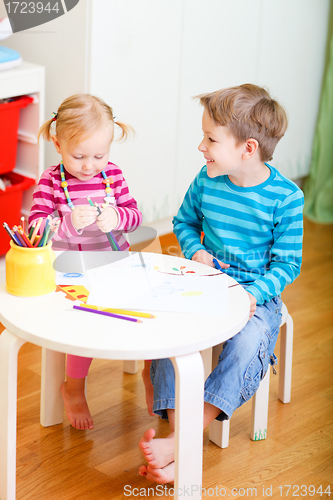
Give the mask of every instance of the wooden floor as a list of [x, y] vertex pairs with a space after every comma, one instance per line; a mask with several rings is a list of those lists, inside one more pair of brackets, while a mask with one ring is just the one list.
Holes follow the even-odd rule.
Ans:
[[[222, 451], [208, 440], [207, 430], [204, 434], [204, 463], [203, 478], [204, 498], [283, 498], [295, 496], [329, 500], [329, 495], [325, 491], [330, 484], [333, 493], [333, 358], [332, 340], [333, 226], [318, 225], [305, 221], [304, 260], [301, 276], [283, 294], [283, 298], [295, 322], [292, 402], [284, 406], [277, 398], [278, 377], [271, 376], [268, 436], [265, 441], [253, 442], [249, 439], [251, 402], [237, 410], [231, 421], [230, 446]], [[17, 500], [95, 500], [133, 498], [170, 498], [169, 494], [155, 488], [137, 473], [142, 461], [137, 444], [145, 429], [154, 426], [158, 435], [167, 436], [169, 426], [155, 417], [150, 417], [145, 408], [144, 390], [140, 375], [130, 375], [122, 373], [122, 362], [94, 360], [89, 374], [88, 398], [95, 424], [94, 431], [78, 431], [70, 427], [66, 415], [63, 424], [49, 428], [41, 428], [39, 419], [41, 349], [26, 343], [19, 353], [17, 471]], [[163, 252], [179, 252], [173, 236], [161, 238]]]

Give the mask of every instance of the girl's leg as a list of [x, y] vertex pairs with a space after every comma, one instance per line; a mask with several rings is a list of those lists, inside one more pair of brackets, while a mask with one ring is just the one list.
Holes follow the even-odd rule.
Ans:
[[67, 365], [66, 369], [67, 377], [61, 388], [62, 394], [67, 415], [71, 425], [75, 428], [80, 430], [93, 429], [94, 425], [87, 403], [84, 392], [85, 386], [85, 378], [87, 375], [92, 359], [78, 356], [67, 355]]

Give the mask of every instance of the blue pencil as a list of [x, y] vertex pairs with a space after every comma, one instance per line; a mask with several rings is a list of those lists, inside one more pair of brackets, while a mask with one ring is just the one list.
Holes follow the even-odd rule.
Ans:
[[217, 269], [221, 271], [222, 273], [223, 271], [223, 270], [218, 261], [216, 258], [213, 258], [213, 262], [216, 268]]

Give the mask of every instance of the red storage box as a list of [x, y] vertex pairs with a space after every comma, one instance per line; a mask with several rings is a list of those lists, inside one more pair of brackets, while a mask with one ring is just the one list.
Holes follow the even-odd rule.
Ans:
[[11, 171], [15, 168], [17, 150], [18, 132], [20, 109], [25, 107], [33, 101], [33, 98], [28, 96], [13, 97], [9, 102], [0, 102], [0, 149], [1, 153], [0, 158], [0, 174], [6, 173]]
[[28, 178], [13, 172], [5, 174], [2, 177], [10, 180], [12, 185], [6, 188], [6, 191], [0, 190], [0, 255], [4, 255], [10, 248], [10, 238], [3, 226], [3, 222], [7, 222], [11, 229], [15, 225], [20, 225], [21, 212], [23, 193], [23, 191], [36, 184], [34, 179]]

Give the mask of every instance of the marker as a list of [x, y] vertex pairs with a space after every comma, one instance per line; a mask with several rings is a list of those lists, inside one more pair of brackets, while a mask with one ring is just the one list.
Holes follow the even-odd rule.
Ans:
[[216, 258], [213, 258], [213, 262], [216, 268], [217, 269], [221, 271], [222, 272], [224, 272], [222, 268]]
[[73, 308], [79, 310], [92, 313], [103, 315], [119, 319], [121, 319], [133, 322], [137, 322], [142, 323], [142, 320], [137, 319], [124, 316], [116, 314], [98, 310], [86, 308], [79, 306], [74, 305]]

